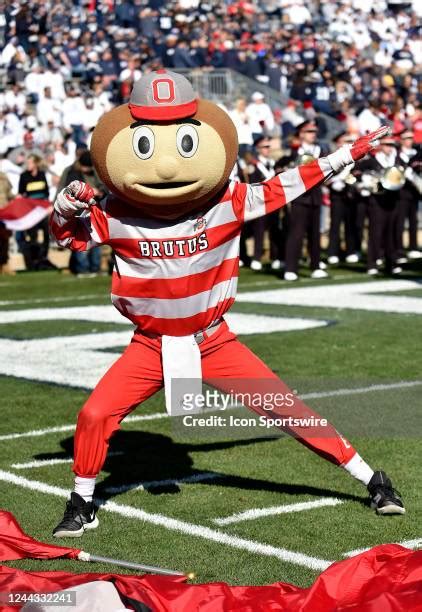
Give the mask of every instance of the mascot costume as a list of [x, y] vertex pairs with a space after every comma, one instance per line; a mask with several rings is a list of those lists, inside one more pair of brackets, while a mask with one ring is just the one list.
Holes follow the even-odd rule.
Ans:
[[[238, 148], [235, 126], [224, 111], [209, 101], [196, 98], [188, 79], [176, 73], [163, 70], [147, 74], [135, 83], [129, 103], [113, 109], [101, 118], [93, 133], [91, 151], [94, 166], [111, 193], [102, 201], [96, 204], [90, 185], [74, 181], [57, 195], [50, 227], [59, 245], [80, 251], [104, 244], [110, 245], [116, 258], [112, 278], [112, 301], [115, 307], [137, 327], [131, 343], [100, 381], [78, 416], [74, 450], [75, 487], [67, 504], [64, 516], [53, 532], [56, 537], [75, 537], [98, 525], [93, 499], [95, 480], [105, 461], [110, 438], [124, 418], [140, 404], [164, 386], [167, 406], [170, 402], [169, 390], [171, 379], [188, 376], [206, 381], [218, 380], [222, 391], [257, 390], [253, 382], [267, 380], [272, 389], [285, 395], [290, 392], [287, 386], [229, 330], [223, 317], [235, 300], [238, 272], [240, 234], [243, 224], [278, 209], [367, 154], [388, 128], [382, 128], [323, 158], [287, 171], [261, 183], [247, 184], [230, 182], [229, 177], [237, 158]], [[372, 470], [344, 437], [328, 424], [322, 433], [306, 427], [289, 426], [284, 429], [317, 454], [343, 468], [367, 486], [372, 505], [379, 514], [404, 514], [403, 503], [384, 472]], [[276, 407], [268, 414], [272, 417], [320, 417], [296, 397], [291, 408]], [[260, 415], [269, 413], [261, 406], [248, 406]]]

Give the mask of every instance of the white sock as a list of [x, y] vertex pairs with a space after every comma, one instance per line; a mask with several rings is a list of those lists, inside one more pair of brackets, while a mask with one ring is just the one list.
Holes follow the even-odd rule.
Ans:
[[95, 488], [96, 478], [87, 478], [76, 476], [75, 481], [74, 492], [80, 495], [85, 501], [90, 502], [92, 501], [94, 490]]
[[374, 472], [366, 462], [362, 459], [358, 453], [356, 453], [349, 462], [343, 465], [342, 467], [349, 472], [352, 476], [360, 481], [365, 485], [367, 485], [373, 476]]

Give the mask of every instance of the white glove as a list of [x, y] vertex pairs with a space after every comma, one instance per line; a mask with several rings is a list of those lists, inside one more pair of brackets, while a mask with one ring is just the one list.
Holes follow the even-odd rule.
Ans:
[[78, 213], [88, 208], [95, 203], [93, 188], [89, 184], [76, 180], [72, 182], [65, 188], [59, 192], [54, 203], [54, 210], [64, 217], [69, 218], [74, 216]]
[[361, 137], [351, 145], [344, 145], [333, 153], [327, 156], [327, 158], [334, 172], [338, 172], [350, 164], [362, 158], [376, 147], [377, 147], [381, 138], [391, 133], [390, 127], [382, 126], [373, 132]]

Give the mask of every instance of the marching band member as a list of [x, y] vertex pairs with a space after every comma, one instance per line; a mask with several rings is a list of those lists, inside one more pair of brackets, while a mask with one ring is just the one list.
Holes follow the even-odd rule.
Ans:
[[[398, 216], [398, 202], [399, 196], [397, 190], [385, 189], [379, 180], [377, 191], [371, 195], [368, 207], [369, 217], [367, 272], [371, 277], [379, 274], [377, 263], [384, 257], [386, 273], [396, 275], [401, 273], [402, 269], [398, 264], [398, 257], [396, 231]], [[360, 166], [362, 170], [372, 172], [378, 177], [382, 177], [386, 170], [393, 168], [397, 165], [398, 156], [395, 139], [391, 136], [387, 135], [380, 140], [380, 146], [375, 155], [362, 162]]]
[[[408, 259], [417, 259], [422, 257], [422, 251], [418, 249], [417, 238], [417, 214], [419, 201], [421, 197], [420, 186], [415, 179], [420, 172], [420, 155], [418, 159], [418, 152], [413, 146], [414, 142], [412, 130], [406, 129], [400, 133], [400, 147], [398, 155], [400, 161], [400, 165], [404, 167], [406, 180], [399, 193], [398, 208], [397, 231], [397, 242], [399, 258]], [[409, 241], [407, 255], [403, 245], [403, 236], [406, 220], [408, 221]]]
[[[279, 250], [280, 240], [279, 215], [279, 210], [259, 218], [251, 222], [253, 236], [254, 238], [254, 253], [250, 266], [252, 270], [258, 271], [262, 270], [262, 265], [261, 260], [263, 252], [264, 233], [267, 228], [269, 233], [271, 266], [274, 271], [280, 269], [281, 265]], [[262, 136], [255, 141], [255, 146], [258, 156], [251, 159], [253, 170], [249, 176], [250, 183], [258, 183], [270, 179], [275, 176], [274, 166], [275, 162], [270, 156], [271, 148], [270, 139], [266, 137]]]
[[[295, 199], [295, 204], [291, 209], [289, 234], [287, 238], [286, 249], [286, 264], [284, 279], [288, 281], [298, 280], [298, 267], [303, 247], [304, 238], [307, 237], [308, 247], [310, 257], [311, 277], [319, 279], [329, 276], [320, 266], [320, 217], [322, 201], [322, 190], [319, 186]], [[297, 133], [300, 145], [291, 158], [296, 160], [298, 165], [306, 160], [312, 161], [327, 154], [317, 142], [317, 125], [311, 121], [306, 121], [298, 126]]]
[[[331, 179], [328, 184], [330, 195], [330, 222], [328, 256], [328, 263], [332, 265], [338, 264], [340, 260], [341, 225], [344, 224], [344, 230], [346, 246], [346, 263], [357, 263], [359, 260], [359, 239], [357, 225], [357, 206], [353, 185], [357, 181], [352, 172], [354, 165], [352, 164], [336, 176]], [[345, 144], [352, 143], [355, 138], [350, 134], [344, 131], [333, 138], [333, 142], [336, 148]]]

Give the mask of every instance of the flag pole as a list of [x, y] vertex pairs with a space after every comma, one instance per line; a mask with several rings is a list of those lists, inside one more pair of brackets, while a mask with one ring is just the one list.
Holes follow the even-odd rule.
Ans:
[[183, 572], [152, 566], [137, 563], [133, 562], [105, 557], [81, 551], [78, 555], [78, 560], [89, 562], [98, 562], [115, 565], [117, 566], [149, 573], [170, 576], [182, 576], [192, 580], [196, 575], [192, 572], [187, 574]]

